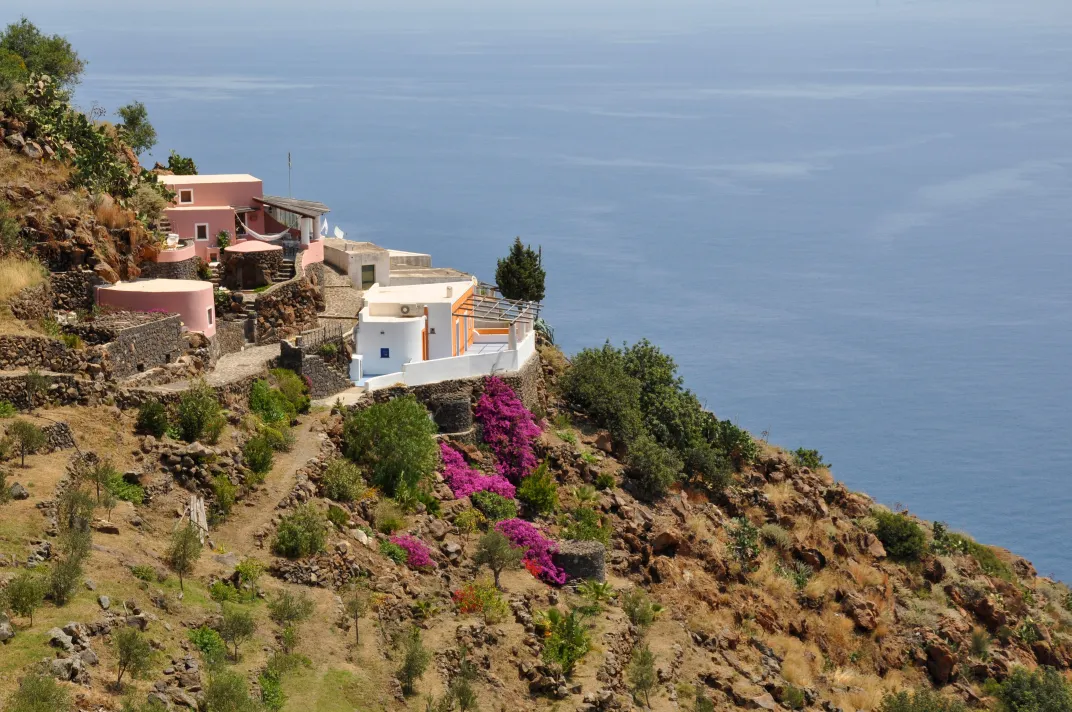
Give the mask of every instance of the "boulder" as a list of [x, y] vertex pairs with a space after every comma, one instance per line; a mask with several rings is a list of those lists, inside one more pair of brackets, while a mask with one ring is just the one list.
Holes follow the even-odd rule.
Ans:
[[877, 625], [878, 612], [876, 606], [871, 602], [854, 593], [849, 593], [842, 601], [842, 607], [845, 612], [854, 622], [856, 626], [866, 631], [873, 631]]
[[941, 582], [944, 578], [946, 574], [946, 569], [939, 559], [933, 557], [924, 562], [923, 567], [923, 574], [925, 579], [936, 584]]
[[926, 665], [929, 674], [936, 685], [945, 685], [956, 676], [957, 668], [956, 657], [948, 645], [934, 638], [926, 647], [927, 661]]
[[49, 644], [67, 652], [73, 652], [74, 646], [72, 638], [61, 629], [57, 627], [49, 630], [46, 634], [49, 639]]
[[21, 483], [15, 482], [10, 486], [9, 490], [11, 498], [15, 500], [25, 500], [29, 498], [30, 494], [28, 490]]
[[672, 528], [668, 528], [657, 534], [652, 540], [651, 545], [653, 554], [668, 556], [674, 556], [678, 554], [687, 555], [691, 552], [691, 548], [688, 542], [678, 530]]
[[110, 607], [110, 597], [106, 595], [100, 595], [98, 598], [98, 603], [102, 610], [108, 610]]

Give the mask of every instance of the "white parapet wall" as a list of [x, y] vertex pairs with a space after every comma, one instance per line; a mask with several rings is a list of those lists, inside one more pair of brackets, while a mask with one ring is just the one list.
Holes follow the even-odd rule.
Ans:
[[399, 384], [411, 387], [445, 381], [484, 376], [501, 373], [511, 373], [520, 370], [536, 352], [535, 343], [535, 333], [530, 331], [519, 344], [516, 350], [503, 350], [491, 353], [475, 354], [408, 363], [403, 365], [401, 372], [367, 378], [362, 385], [370, 392], [383, 388]]

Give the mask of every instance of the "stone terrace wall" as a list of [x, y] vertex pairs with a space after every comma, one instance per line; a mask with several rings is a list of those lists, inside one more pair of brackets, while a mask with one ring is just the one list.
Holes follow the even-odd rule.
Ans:
[[143, 371], [174, 362], [186, 351], [186, 341], [183, 336], [181, 318], [178, 314], [170, 314], [120, 311], [106, 314], [86, 322], [66, 327], [67, 332], [79, 335], [85, 343], [103, 345], [108, 355], [109, 370], [111, 377], [121, 379]]
[[89, 362], [100, 366], [103, 356], [99, 350], [87, 349], [81, 351], [67, 348], [62, 342], [43, 336], [0, 335], [0, 371], [38, 369], [66, 373], [86, 372]]
[[[315, 399], [328, 397], [349, 388], [353, 385], [349, 378], [350, 352], [344, 330], [333, 325], [329, 325], [295, 339], [281, 341], [279, 363], [281, 367], [289, 369], [309, 379], [311, 397]], [[334, 347], [334, 355], [321, 351], [328, 344]], [[295, 345], [300, 340], [302, 345]]]
[[272, 287], [258, 296], [255, 301], [257, 317], [255, 342], [259, 345], [277, 343], [282, 339], [316, 327], [318, 322], [317, 315], [324, 310], [324, 299], [321, 291], [302, 276]]
[[24, 321], [35, 322], [51, 317], [52, 313], [52, 298], [49, 281], [25, 289], [10, 300], [9, 306], [13, 315], [17, 318]]
[[222, 356], [241, 351], [244, 347], [246, 342], [245, 335], [245, 320], [218, 319], [216, 324], [217, 330], [211, 341], [210, 351], [213, 363]]
[[95, 302], [94, 287], [100, 284], [102, 280], [95, 272], [87, 270], [81, 271], [59, 272], [50, 274], [52, 305], [53, 310], [69, 311], [91, 310]]
[[26, 410], [48, 404], [52, 406], [77, 405], [90, 406], [99, 404], [114, 393], [113, 385], [102, 380], [90, 381], [76, 378], [70, 374], [41, 373], [50, 382], [43, 398], [39, 398], [36, 403], [31, 405], [26, 385], [26, 375], [0, 374], [0, 401], [9, 401], [19, 410]]
[[141, 278], [159, 278], [176, 279], [197, 280], [197, 257], [173, 262], [144, 262], [141, 266]]

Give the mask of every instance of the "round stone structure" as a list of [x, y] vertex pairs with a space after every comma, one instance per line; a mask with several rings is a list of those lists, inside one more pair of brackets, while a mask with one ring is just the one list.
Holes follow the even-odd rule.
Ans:
[[442, 397], [431, 400], [429, 406], [440, 433], [447, 434], [468, 433], [473, 427], [473, 416], [469, 398], [465, 394], [452, 397]]
[[571, 581], [588, 580], [605, 581], [605, 566], [606, 548], [602, 543], [595, 541], [560, 541], [558, 545], [558, 551], [552, 555], [553, 562], [565, 572]]

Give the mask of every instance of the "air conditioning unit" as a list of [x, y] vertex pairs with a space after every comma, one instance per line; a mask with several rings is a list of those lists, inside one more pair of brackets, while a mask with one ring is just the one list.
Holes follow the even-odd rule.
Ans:
[[403, 304], [399, 306], [400, 315], [409, 317], [423, 315], [423, 306], [419, 304]]

